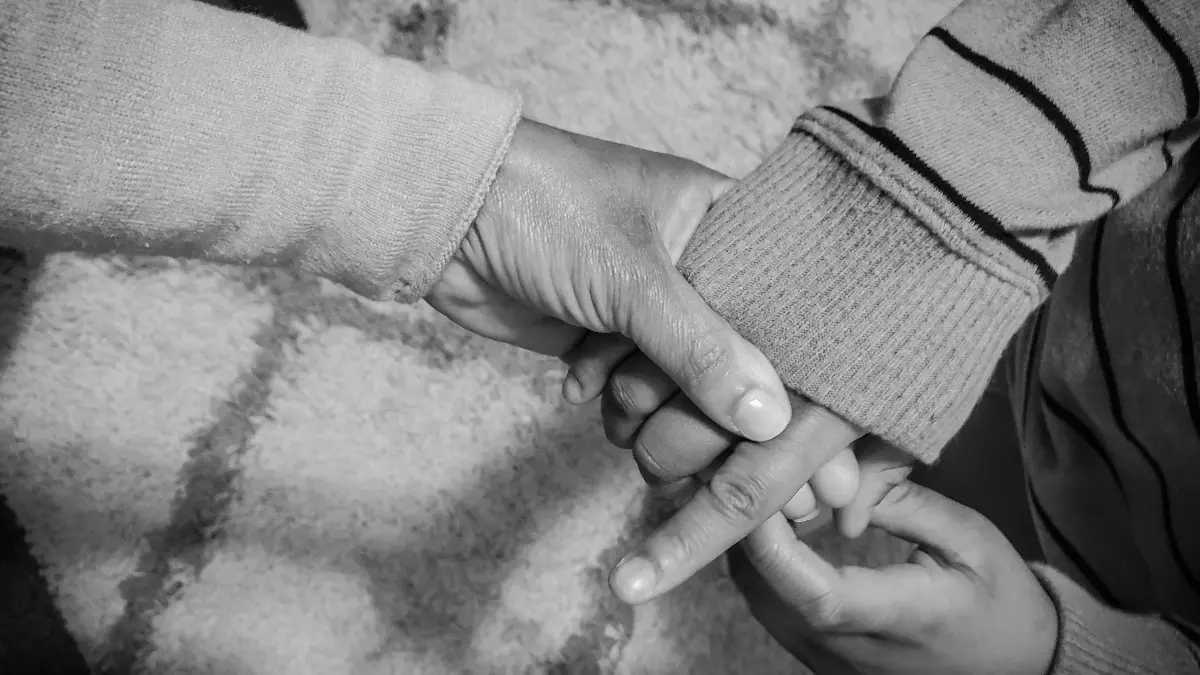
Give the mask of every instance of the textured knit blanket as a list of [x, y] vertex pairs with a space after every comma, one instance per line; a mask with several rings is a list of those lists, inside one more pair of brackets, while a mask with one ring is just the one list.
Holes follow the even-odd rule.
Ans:
[[[0, 285], [0, 492], [17, 518], [70, 632], [90, 664], [102, 671], [203, 675], [364, 675], [380, 673], [803, 673], [751, 618], [719, 563], [659, 601], [634, 609], [613, 599], [605, 575], [627, 547], [674, 507], [646, 491], [630, 456], [605, 443], [596, 406], [571, 408], [559, 401], [560, 365], [468, 335], [426, 307], [367, 303], [328, 283], [288, 273], [149, 259], [52, 255], [25, 274], [16, 268]], [[310, 0], [301, 3], [313, 33], [357, 39], [373, 48], [522, 92], [529, 117], [589, 134], [686, 156], [737, 176], [745, 175], [782, 137], [797, 114], [815, 103], [873, 94], [886, 87], [917, 38], [947, 12], [953, 0], [622, 0]], [[883, 560], [897, 546], [877, 534], [851, 544], [824, 533], [813, 544], [837, 560]]]

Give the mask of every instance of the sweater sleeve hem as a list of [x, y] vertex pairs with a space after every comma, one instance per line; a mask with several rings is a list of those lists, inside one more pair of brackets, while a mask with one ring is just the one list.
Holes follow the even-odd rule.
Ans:
[[1031, 568], [1056, 605], [1060, 616], [1058, 641], [1049, 675], [1183, 675], [1187, 673], [1200, 673], [1200, 664], [1197, 660], [1197, 647], [1166, 622], [1149, 616], [1123, 613], [1102, 604], [1060, 572], [1048, 566], [1034, 563]]
[[987, 384], [993, 367], [1011, 336], [1046, 294], [1029, 271], [998, 253], [994, 244], [907, 189], [886, 166], [873, 165], [862, 146], [843, 140], [855, 132], [836, 129], [806, 115], [772, 155], [716, 204], [691, 241], [680, 262], [680, 269], [712, 307], [767, 354], [788, 387], [929, 463], [962, 425]]
[[[369, 227], [379, 239], [370, 249], [384, 254], [375, 268], [364, 268], [366, 286], [354, 289], [368, 297], [410, 303], [423, 298], [440, 275], [476, 217], [506, 155], [522, 113], [519, 98], [448, 72], [414, 74], [413, 65], [393, 59], [382, 63], [378, 83], [380, 93], [374, 107], [383, 116], [373, 143], [360, 163], [347, 198], [369, 218]], [[395, 177], [415, 174], [424, 174], [420, 179], [398, 182]], [[413, 135], [413, 128], [426, 130], [423, 134]]]
[[4, 210], [21, 230], [6, 235], [30, 247], [177, 256], [242, 265], [285, 267], [327, 278], [371, 299], [417, 300], [428, 291], [474, 218], [505, 155], [520, 115], [519, 97], [449, 72], [432, 73], [407, 60], [380, 55], [348, 39], [315, 37], [252, 15], [176, 0], [57, 0], [0, 4], [0, 108], [6, 133], [0, 133], [0, 151], [17, 161], [0, 163]]

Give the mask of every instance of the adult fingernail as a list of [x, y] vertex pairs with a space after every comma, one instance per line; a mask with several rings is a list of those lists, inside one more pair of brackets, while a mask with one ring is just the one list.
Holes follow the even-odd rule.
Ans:
[[647, 599], [653, 591], [656, 583], [656, 573], [653, 565], [643, 557], [629, 557], [619, 563], [614, 571], [612, 581], [613, 585], [626, 602], [636, 603]]
[[758, 389], [752, 389], [739, 400], [732, 413], [732, 420], [739, 434], [753, 441], [765, 441], [773, 438], [783, 431], [789, 422], [787, 409]]

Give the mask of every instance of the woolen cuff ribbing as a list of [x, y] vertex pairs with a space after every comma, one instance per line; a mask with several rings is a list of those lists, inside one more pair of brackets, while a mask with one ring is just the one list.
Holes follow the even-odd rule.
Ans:
[[1031, 568], [1056, 605], [1059, 613], [1059, 634], [1054, 659], [1048, 675], [1176, 675], [1197, 672], [1197, 663], [1186, 639], [1166, 622], [1149, 616], [1124, 613], [1100, 603], [1062, 573], [1046, 565], [1034, 563]]
[[[914, 190], [877, 187], [895, 177], [868, 177], [868, 173], [887, 174], [887, 168], [860, 161], [853, 167], [846, 158], [853, 150], [833, 147], [811, 132], [821, 128], [809, 119], [806, 127], [799, 125], [764, 163], [720, 200], [699, 227], [680, 262], [680, 270], [715, 310], [767, 355], [787, 386], [929, 463], [964, 422], [985, 387], [1004, 346], [1039, 299], [994, 272], [996, 262], [971, 259], [980, 248], [969, 240], [983, 235], [946, 222], [925, 225], [934, 209], [925, 208], [920, 220], [911, 211], [921, 207], [922, 196]], [[957, 242], [938, 233], [938, 228], [958, 227]]]

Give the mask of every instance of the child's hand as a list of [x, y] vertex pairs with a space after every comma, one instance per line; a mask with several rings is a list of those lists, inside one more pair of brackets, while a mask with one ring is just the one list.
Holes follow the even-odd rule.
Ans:
[[897, 486], [873, 511], [872, 523], [919, 546], [906, 563], [879, 568], [833, 567], [797, 539], [781, 514], [771, 518], [729, 554], [730, 573], [756, 618], [790, 652], [820, 674], [936, 675], [940, 674], [1043, 675], [1051, 665], [1057, 638], [1057, 614], [1054, 604], [1019, 555], [993, 525], [977, 513], [930, 490], [906, 481]]

